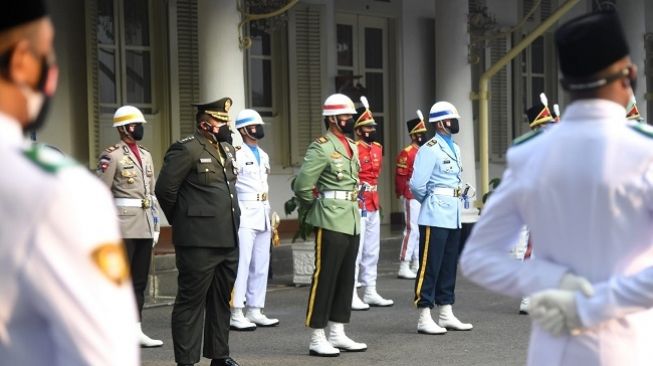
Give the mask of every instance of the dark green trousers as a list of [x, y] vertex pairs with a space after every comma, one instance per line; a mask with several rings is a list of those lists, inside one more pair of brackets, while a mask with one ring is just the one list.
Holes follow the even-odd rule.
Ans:
[[200, 349], [203, 334], [204, 338], [203, 356], [210, 359], [226, 358], [229, 354], [229, 348], [228, 343], [230, 319], [230, 307], [229, 303], [237, 272], [239, 251], [237, 247], [231, 248], [209, 248], [176, 246], [176, 263], [178, 271], [178, 290], [172, 313], [172, 334], [174, 346], [175, 362], [192, 364], [200, 362]]
[[348, 323], [350, 319], [352, 298], [354, 285], [355, 263], [359, 245], [359, 235], [350, 235], [321, 228], [316, 228], [315, 233], [315, 267], [309, 296], [305, 326], [317, 329], [326, 327], [328, 321], [343, 323]]

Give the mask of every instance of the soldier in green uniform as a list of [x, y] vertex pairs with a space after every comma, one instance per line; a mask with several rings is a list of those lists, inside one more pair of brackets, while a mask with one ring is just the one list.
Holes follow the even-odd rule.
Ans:
[[[344, 333], [344, 323], [349, 323], [351, 311], [351, 299], [354, 283], [354, 267], [359, 244], [360, 217], [357, 200], [357, 193], [360, 164], [358, 160], [357, 148], [352, 140], [344, 135], [353, 131], [355, 108], [350, 98], [341, 94], [333, 94], [326, 99], [323, 108], [324, 121], [328, 130], [326, 134], [318, 138], [308, 147], [303, 165], [294, 182], [293, 189], [301, 205], [310, 206], [305, 220], [315, 228], [315, 268], [307, 307], [306, 326], [313, 328], [309, 349], [310, 355], [329, 357], [339, 356], [340, 351], [365, 351], [368, 345], [353, 341]], [[329, 328], [329, 335], [327, 340], [325, 330], [328, 322]]]
[[232, 103], [229, 97], [210, 103], [196, 105], [198, 109], [196, 118], [197, 128], [196, 133], [173, 144], [168, 148], [155, 190], [160, 205], [172, 227], [172, 240], [175, 247], [178, 276], [178, 291], [172, 313], [172, 330], [175, 358], [178, 365], [191, 365], [199, 362], [201, 341], [204, 335], [203, 356], [212, 360], [211, 366], [238, 365], [229, 355], [228, 337], [231, 312], [229, 302], [237, 273], [238, 261], [238, 232], [240, 213], [235, 186], [237, 170], [234, 148], [231, 144], [231, 132], [228, 125], [229, 117], [228, 112]]

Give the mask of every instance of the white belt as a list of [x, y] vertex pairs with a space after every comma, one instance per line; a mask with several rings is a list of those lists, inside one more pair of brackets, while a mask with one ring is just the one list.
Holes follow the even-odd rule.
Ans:
[[244, 193], [238, 194], [238, 199], [244, 201], [267, 201], [268, 199], [268, 195], [267, 191], [262, 193]]
[[151, 206], [151, 201], [148, 199], [123, 198], [122, 198], [115, 198], [115, 204], [120, 207], [129, 207], [150, 208]]
[[459, 197], [461, 196], [461, 192], [460, 188], [451, 188], [439, 187], [435, 187], [431, 192], [431, 194], [449, 196], [455, 197]]
[[357, 201], [357, 196], [356, 192], [348, 191], [325, 191], [320, 193], [320, 195], [324, 198], [337, 199], [351, 201]]

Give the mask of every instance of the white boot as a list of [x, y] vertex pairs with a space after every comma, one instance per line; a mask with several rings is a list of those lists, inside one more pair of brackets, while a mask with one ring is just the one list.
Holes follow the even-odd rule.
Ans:
[[519, 314], [525, 315], [529, 315], [528, 308], [530, 302], [528, 297], [523, 297], [520, 303], [519, 310]]
[[271, 327], [279, 325], [279, 320], [274, 318], [269, 318], [261, 312], [261, 308], [248, 308], [246, 319], [258, 326], [265, 327]]
[[371, 306], [380, 307], [386, 307], [394, 305], [394, 301], [390, 299], [386, 299], [380, 296], [377, 292], [375, 286], [366, 286], [364, 292], [363, 301]]
[[137, 322], [137, 333], [140, 344], [140, 346], [146, 348], [156, 347], [160, 347], [164, 344], [161, 340], [151, 339], [150, 337], [143, 333], [140, 321], [138, 324]]
[[473, 325], [469, 323], [463, 323], [453, 314], [451, 305], [440, 305], [439, 308], [439, 315], [438, 322], [439, 326], [443, 327], [449, 330], [467, 331], [472, 329]]
[[344, 328], [344, 324], [335, 322], [329, 322], [330, 327], [329, 334], [329, 341], [332, 346], [337, 348], [343, 351], [354, 352], [361, 352], [367, 350], [367, 345], [364, 343], [355, 342], [345, 334]]
[[410, 266], [410, 270], [416, 274], [417, 274], [419, 267], [419, 261], [420, 260], [416, 259], [412, 261]]
[[427, 307], [419, 308], [419, 318], [417, 328], [418, 333], [423, 334], [428, 334], [435, 335], [440, 334], [444, 334], [448, 331], [446, 329], [441, 327], [432, 319], [431, 314], [431, 309]]
[[310, 344], [309, 349], [309, 354], [313, 356], [328, 357], [335, 357], [339, 356], [340, 352], [337, 348], [333, 347], [326, 337], [324, 329], [313, 329], [311, 336]]
[[251, 322], [245, 317], [243, 313], [242, 308], [233, 308], [230, 320], [230, 329], [238, 331], [252, 331], [256, 329], [256, 324]]
[[401, 261], [400, 263], [399, 270], [397, 276], [398, 278], [405, 279], [415, 279], [416, 277], [416, 273], [410, 270], [410, 263], [407, 261]]
[[352, 304], [351, 306], [352, 310], [361, 311], [367, 310], [371, 307], [360, 299], [357, 292], [356, 288], [354, 288], [353, 293], [352, 300]]

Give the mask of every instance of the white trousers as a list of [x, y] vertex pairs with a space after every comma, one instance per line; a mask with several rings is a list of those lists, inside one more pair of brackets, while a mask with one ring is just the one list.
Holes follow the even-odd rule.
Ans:
[[418, 218], [421, 204], [415, 199], [407, 199], [402, 197], [404, 216], [406, 225], [404, 230], [399, 259], [401, 261], [408, 261], [410, 262], [419, 260], [419, 235]]
[[377, 272], [377, 267], [379, 259], [380, 247], [380, 219], [379, 210], [371, 212], [367, 212], [366, 217], [361, 217], [359, 248], [356, 263], [355, 278], [356, 282], [361, 282], [363, 286], [376, 286]]
[[239, 259], [238, 270], [233, 292], [232, 307], [237, 308], [243, 308], [246, 302], [248, 307], [264, 308], [267, 284], [270, 255], [271, 231], [270, 229], [264, 231], [247, 228], [240, 228], [238, 233], [239, 237]]

